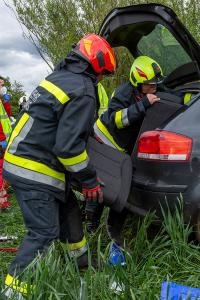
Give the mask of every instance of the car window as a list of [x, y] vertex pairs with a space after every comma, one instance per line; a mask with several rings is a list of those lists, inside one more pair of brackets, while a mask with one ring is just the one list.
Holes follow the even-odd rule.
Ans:
[[177, 41], [167, 28], [159, 24], [157, 24], [152, 32], [146, 36], [143, 37], [138, 44], [138, 49], [141, 55], [145, 55], [149, 56], [157, 61], [161, 66], [163, 70], [164, 75], [168, 75], [177, 68], [187, 63], [192, 61], [191, 59], [179, 42]]

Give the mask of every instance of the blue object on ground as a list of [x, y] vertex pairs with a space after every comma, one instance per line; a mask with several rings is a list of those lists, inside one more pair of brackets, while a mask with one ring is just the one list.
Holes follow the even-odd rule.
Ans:
[[161, 295], [160, 300], [200, 300], [200, 288], [194, 288], [177, 284], [172, 282], [163, 282], [162, 285], [161, 291]]
[[124, 266], [125, 264], [125, 257], [122, 251], [119, 246], [115, 243], [112, 243], [110, 249], [109, 257], [108, 261], [109, 265], [116, 266], [120, 264], [122, 265], [120, 266]]

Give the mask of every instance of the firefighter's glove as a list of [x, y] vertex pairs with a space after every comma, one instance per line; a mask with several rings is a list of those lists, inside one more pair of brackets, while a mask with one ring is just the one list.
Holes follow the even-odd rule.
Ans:
[[95, 203], [103, 203], [103, 192], [101, 188], [101, 184], [99, 182], [99, 184], [92, 188], [83, 188], [82, 192], [85, 199], [87, 201]]

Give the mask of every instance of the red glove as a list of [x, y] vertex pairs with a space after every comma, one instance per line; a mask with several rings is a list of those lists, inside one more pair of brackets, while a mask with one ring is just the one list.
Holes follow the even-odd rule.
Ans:
[[96, 187], [92, 188], [83, 188], [82, 191], [84, 197], [86, 201], [90, 201], [96, 203], [102, 203], [103, 201], [103, 192], [99, 183]]

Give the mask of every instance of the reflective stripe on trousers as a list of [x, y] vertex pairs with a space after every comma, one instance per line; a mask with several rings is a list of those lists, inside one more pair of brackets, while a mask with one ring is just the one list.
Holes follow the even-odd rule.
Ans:
[[64, 250], [68, 250], [70, 255], [70, 256], [78, 258], [76, 257], [78, 257], [82, 255], [86, 252], [87, 252], [88, 248], [88, 246], [85, 236], [84, 236], [82, 240], [78, 242], [74, 243], [70, 243], [64, 244], [66, 243], [61, 243]]
[[[24, 282], [19, 281], [17, 278], [15, 278], [9, 274], [8, 274], [5, 280], [5, 285], [9, 287], [13, 290], [17, 291], [23, 294], [27, 294], [28, 287], [26, 283]], [[29, 289], [32, 289], [33, 287], [34, 286], [29, 286]]]

